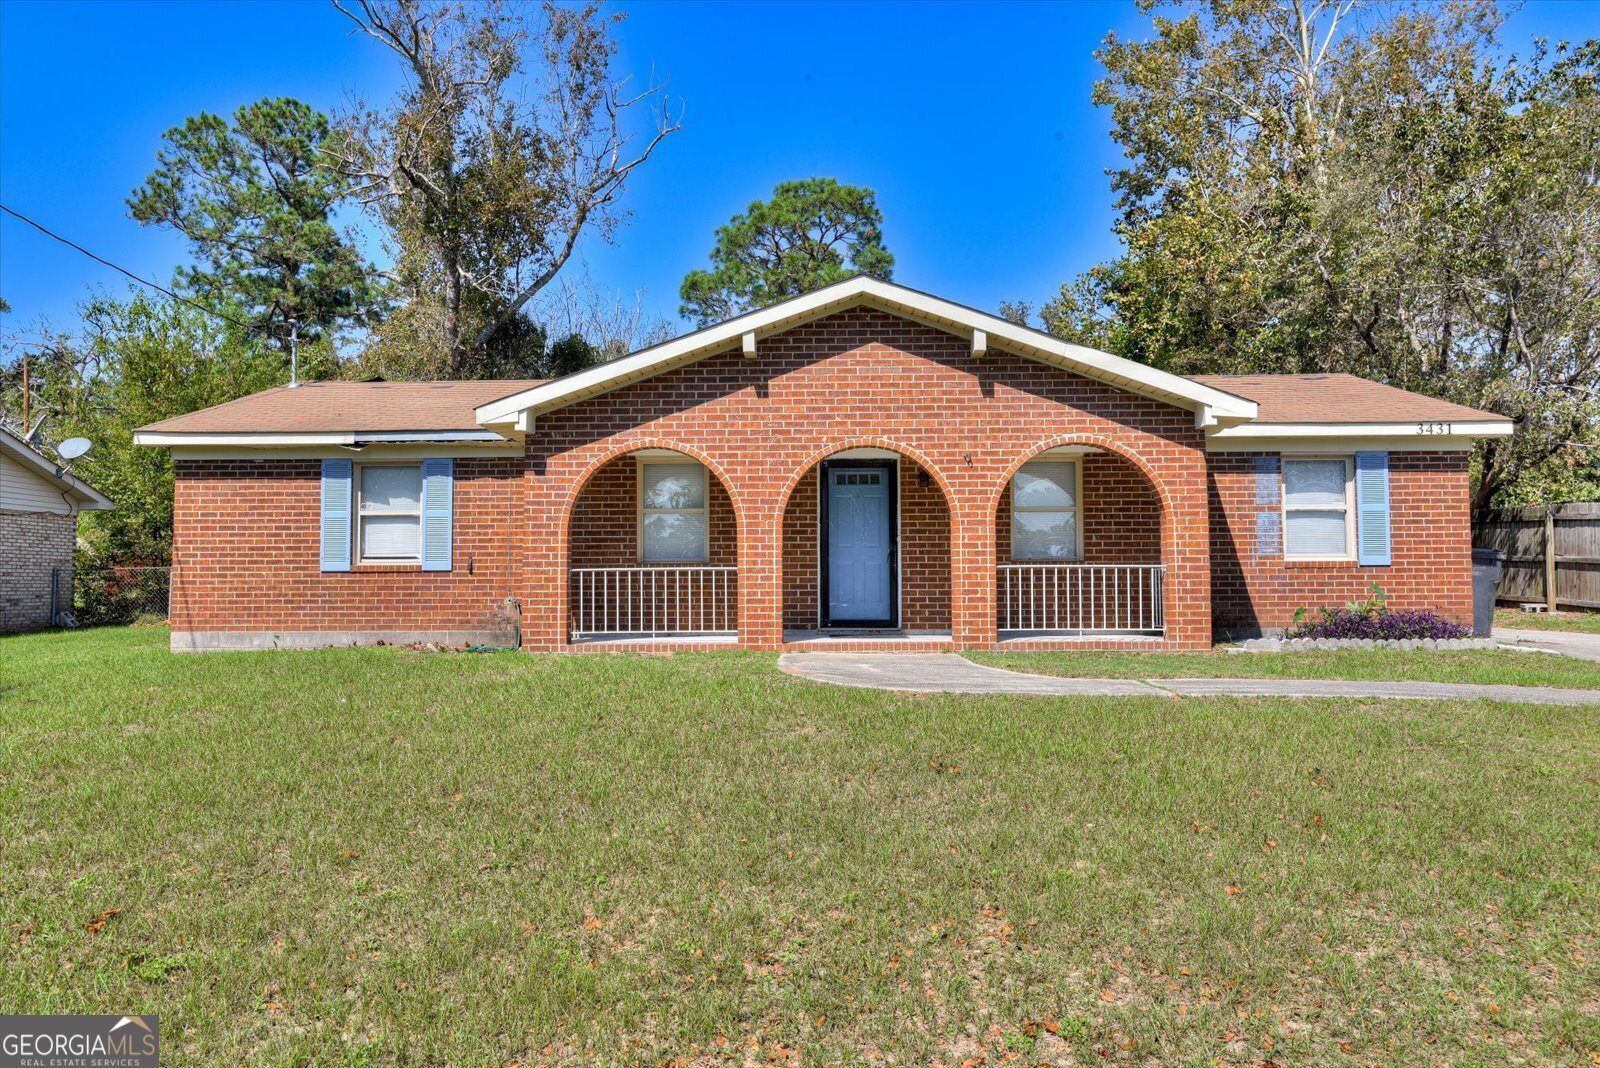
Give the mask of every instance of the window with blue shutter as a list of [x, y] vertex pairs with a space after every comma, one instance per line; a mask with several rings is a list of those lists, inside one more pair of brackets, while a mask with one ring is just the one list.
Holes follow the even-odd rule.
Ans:
[[453, 489], [453, 460], [448, 458], [424, 460], [422, 466], [422, 532], [421, 544], [422, 571], [450, 571], [452, 567]]
[[1384, 452], [1357, 452], [1355, 458], [1356, 530], [1358, 562], [1363, 565], [1391, 565], [1391, 533], [1388, 453]]
[[351, 562], [352, 461], [343, 459], [331, 459], [322, 461], [320, 540], [320, 571], [337, 572], [349, 571]]

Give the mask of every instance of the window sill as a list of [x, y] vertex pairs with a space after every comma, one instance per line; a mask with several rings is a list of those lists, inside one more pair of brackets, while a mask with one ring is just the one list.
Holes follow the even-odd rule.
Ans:
[[1285, 557], [1284, 562], [1285, 566], [1301, 568], [1335, 568], [1346, 567], [1353, 568], [1361, 566], [1355, 558], [1289, 558]]
[[384, 562], [362, 562], [354, 564], [350, 570], [357, 572], [371, 572], [420, 571], [422, 567], [420, 561], [407, 562], [403, 561]]

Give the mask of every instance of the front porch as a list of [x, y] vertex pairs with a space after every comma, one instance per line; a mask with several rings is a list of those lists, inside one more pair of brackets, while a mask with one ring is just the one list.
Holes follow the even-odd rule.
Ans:
[[[566, 579], [566, 647], [576, 651], [629, 651], [739, 646], [790, 651], [949, 651], [956, 648], [1033, 649], [1065, 648], [1158, 649], [1167, 647], [1167, 567], [1161, 562], [1162, 518], [1159, 498], [1137, 468], [1112, 453], [1081, 448], [1048, 450], [1019, 465], [996, 499], [992, 522], [995, 552], [981, 582], [992, 591], [992, 628], [956, 627], [962, 582], [952, 552], [951, 510], [944, 483], [909, 455], [873, 448], [844, 450], [816, 462], [794, 481], [782, 506], [779, 639], [753, 640], [746, 596], [751, 584], [741, 570], [741, 534], [730, 490], [716, 473], [686, 454], [645, 448], [610, 459], [588, 480], [573, 505]], [[991, 636], [972, 642], [973, 629]]]

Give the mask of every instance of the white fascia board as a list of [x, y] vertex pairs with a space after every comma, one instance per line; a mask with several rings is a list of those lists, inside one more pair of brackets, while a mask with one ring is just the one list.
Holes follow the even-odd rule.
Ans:
[[1510, 437], [1515, 425], [1509, 420], [1454, 421], [1434, 421], [1367, 423], [1265, 424], [1253, 423], [1216, 429], [1208, 432], [1208, 441], [1229, 441], [1268, 438], [1357, 438], [1380, 437], [1414, 438], [1425, 445], [1429, 439], [1449, 437], [1473, 438]]
[[320, 445], [286, 446], [270, 448], [216, 445], [180, 445], [171, 447], [173, 458], [191, 460], [245, 459], [262, 460], [336, 458], [369, 461], [380, 459], [401, 460], [447, 457], [521, 457], [525, 448], [518, 442], [501, 440], [497, 442], [423, 443], [377, 443], [362, 445]]
[[134, 444], [141, 446], [168, 447], [200, 446], [254, 448], [276, 448], [318, 446], [345, 446], [384, 443], [429, 442], [460, 443], [504, 443], [506, 438], [490, 430], [476, 429], [462, 431], [340, 432], [292, 433], [218, 433], [134, 432]]
[[1473, 448], [1478, 438], [1461, 434], [1419, 435], [1413, 431], [1404, 435], [1347, 434], [1341, 437], [1329, 436], [1278, 436], [1228, 437], [1213, 435], [1206, 437], [1206, 450], [1210, 453], [1243, 452], [1293, 454], [1325, 454], [1363, 450], [1395, 452], [1466, 452]]
[[964, 331], [983, 331], [990, 349], [998, 342], [1022, 354], [1119, 387], [1193, 408], [1209, 404], [1219, 420], [1246, 420], [1256, 418], [1258, 406], [1246, 398], [1104, 352], [1073, 344], [986, 313], [867, 276], [858, 276], [531, 389], [476, 408], [476, 418], [481, 425], [504, 425], [524, 411], [545, 412], [671, 369], [742, 342], [743, 335], [781, 328], [835, 310], [865, 302]]

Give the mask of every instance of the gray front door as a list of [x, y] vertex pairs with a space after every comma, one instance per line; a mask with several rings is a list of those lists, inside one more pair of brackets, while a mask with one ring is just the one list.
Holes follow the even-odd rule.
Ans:
[[894, 469], [892, 464], [839, 463], [825, 467], [826, 542], [824, 564], [828, 624], [891, 627], [897, 625], [895, 606]]

